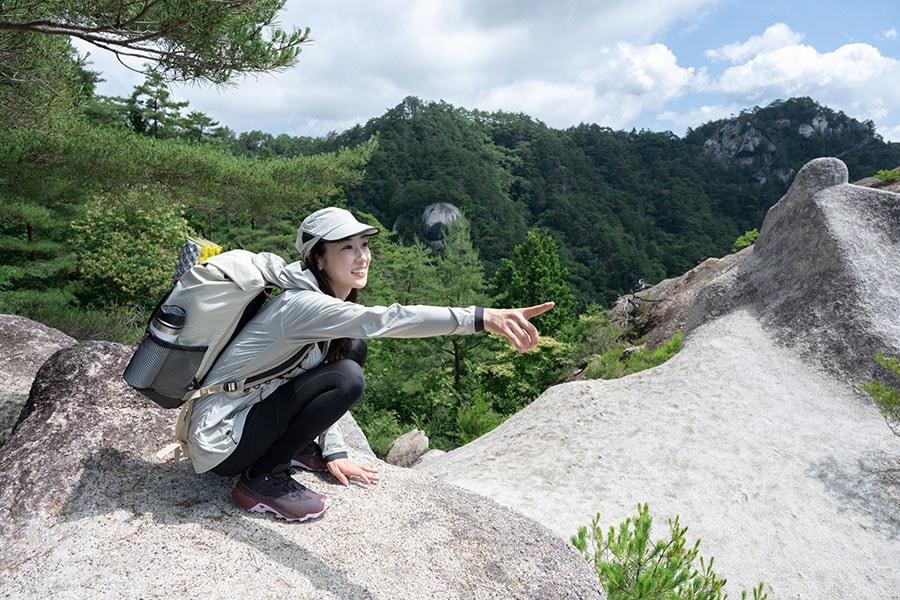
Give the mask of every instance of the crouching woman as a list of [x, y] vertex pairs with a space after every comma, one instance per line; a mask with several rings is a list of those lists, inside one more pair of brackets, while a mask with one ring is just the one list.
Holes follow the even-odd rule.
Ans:
[[351, 478], [367, 484], [378, 480], [377, 469], [351, 461], [336, 423], [364, 393], [365, 340], [380, 337], [411, 338], [474, 333], [484, 330], [505, 336], [521, 353], [537, 346], [540, 337], [530, 319], [554, 307], [552, 303], [517, 309], [463, 308], [400, 305], [367, 307], [356, 303], [357, 291], [366, 286], [371, 257], [368, 239], [380, 230], [357, 221], [347, 210], [331, 207], [310, 214], [299, 227], [296, 245], [303, 260], [286, 266], [297, 286], [271, 299], [240, 332], [218, 359], [205, 382], [230, 381], [245, 373], [277, 365], [306, 345], [311, 348], [297, 371], [244, 394], [217, 393], [195, 401], [190, 418], [187, 442], [195, 470], [240, 477], [231, 494], [236, 506], [249, 511], [273, 513], [280, 518], [300, 521], [320, 516], [329, 506], [328, 498], [305, 487], [291, 477], [292, 468], [328, 471], [345, 486]]

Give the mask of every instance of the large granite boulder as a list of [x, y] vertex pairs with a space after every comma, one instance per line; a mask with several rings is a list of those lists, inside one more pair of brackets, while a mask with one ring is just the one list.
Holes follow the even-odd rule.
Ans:
[[[755, 250], [749, 247], [738, 252], [719, 258], [709, 258], [686, 273], [663, 281], [619, 298], [611, 312], [613, 319], [617, 319], [625, 326], [633, 328], [646, 346], [654, 348], [662, 344], [678, 331], [683, 330], [698, 294], [711, 282], [719, 276], [734, 269]], [[854, 182], [855, 186], [869, 187], [900, 194], [900, 180], [890, 181], [869, 177]], [[839, 172], [838, 180], [843, 183], [842, 168], [839, 163], [829, 163]]]
[[0, 596], [12, 598], [170, 598], [178, 595], [205, 598], [518, 598], [604, 598], [598, 579], [573, 547], [537, 522], [492, 501], [422, 473], [389, 465], [376, 460], [349, 415], [342, 423], [356, 459], [378, 466], [383, 480], [378, 485], [341, 487], [329, 477], [306, 473], [297, 476], [305, 485], [331, 496], [332, 506], [321, 520], [293, 524], [235, 509], [229, 501], [233, 478], [195, 474], [188, 461], [165, 460], [156, 455], [172, 438], [175, 411], [164, 411], [127, 387], [120, 378], [132, 350], [119, 344], [92, 341], [57, 352], [38, 372], [22, 421], [0, 453], [0, 502], [8, 509], [0, 519]]
[[819, 159], [803, 167], [788, 194], [769, 212], [756, 244], [714, 278], [688, 292], [697, 299], [686, 312], [683, 350], [664, 365], [617, 380], [572, 382], [556, 386], [493, 431], [467, 445], [423, 462], [417, 467], [538, 519], [566, 539], [599, 512], [603, 527], [617, 526], [646, 502], [654, 518], [654, 539], [667, 536], [666, 518], [680, 517], [690, 539], [701, 539], [700, 555], [715, 558], [715, 571], [729, 580], [725, 589], [731, 598], [763, 581], [770, 598], [894, 598], [900, 588], [900, 443], [858, 383], [885, 372], [876, 368], [875, 353], [900, 355], [900, 195], [848, 184], [845, 165], [836, 159]]
[[797, 176], [790, 190], [767, 214], [758, 239], [748, 256], [703, 289], [685, 325], [688, 331], [736, 309], [752, 310], [778, 343], [793, 350], [804, 359], [819, 364], [832, 375], [856, 383], [870, 379], [881, 370], [873, 358], [879, 351], [896, 357], [900, 352], [900, 195], [849, 184], [846, 166], [838, 159], [817, 159], [807, 164]]

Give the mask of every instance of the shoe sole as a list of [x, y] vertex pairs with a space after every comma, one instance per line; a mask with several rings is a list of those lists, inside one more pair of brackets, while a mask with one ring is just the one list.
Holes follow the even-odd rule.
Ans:
[[249, 512], [262, 513], [271, 512], [278, 518], [291, 522], [295, 521], [300, 522], [320, 517], [330, 507], [330, 499], [325, 496], [322, 509], [314, 513], [309, 513], [303, 516], [288, 516], [284, 514], [276, 508], [264, 502], [260, 502], [255, 498], [240, 488], [240, 486], [236, 486], [232, 491], [232, 499], [235, 506]]

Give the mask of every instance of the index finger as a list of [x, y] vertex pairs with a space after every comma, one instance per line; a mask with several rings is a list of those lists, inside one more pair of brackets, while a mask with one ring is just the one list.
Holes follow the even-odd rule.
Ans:
[[543, 313], [551, 309], [556, 305], [553, 301], [522, 309], [523, 316], [527, 319], [531, 320], [530, 319]]

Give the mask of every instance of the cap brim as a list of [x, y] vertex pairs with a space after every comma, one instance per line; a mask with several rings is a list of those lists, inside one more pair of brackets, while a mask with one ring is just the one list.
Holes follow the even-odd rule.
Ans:
[[381, 231], [377, 228], [357, 223], [348, 223], [339, 226], [320, 238], [327, 242], [342, 240], [359, 235], [366, 235], [368, 236], [377, 234]]

